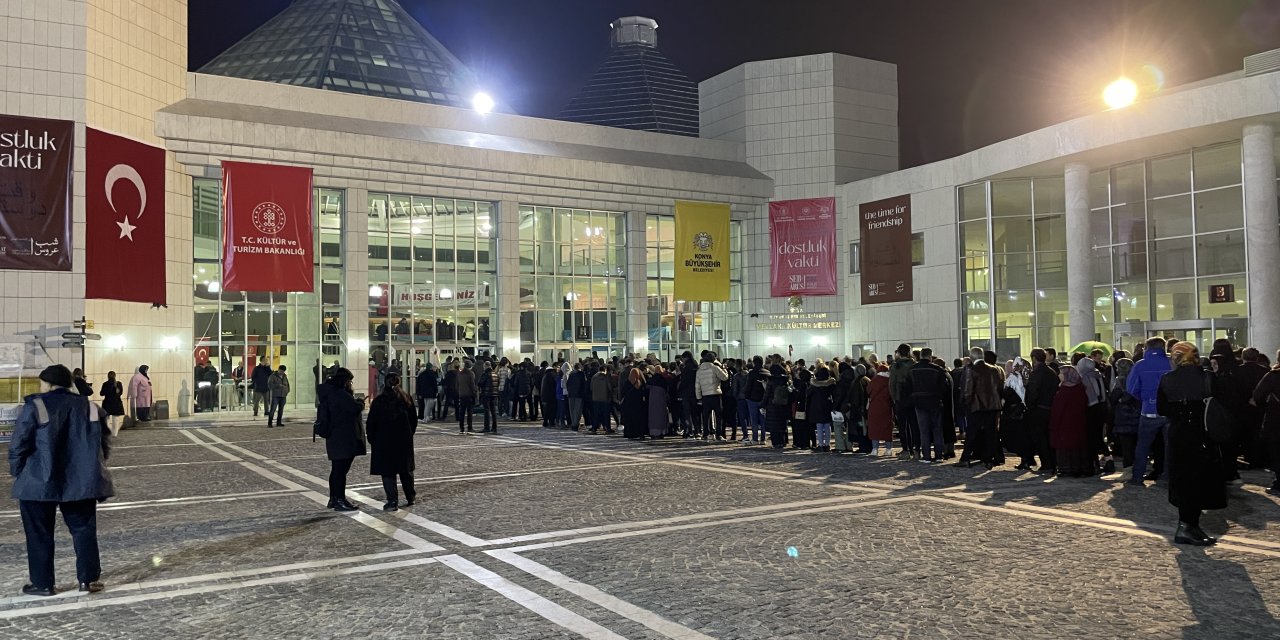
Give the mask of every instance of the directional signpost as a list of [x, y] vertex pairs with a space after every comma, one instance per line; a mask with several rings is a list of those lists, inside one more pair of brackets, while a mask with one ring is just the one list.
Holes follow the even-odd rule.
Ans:
[[102, 336], [98, 334], [88, 333], [85, 330], [94, 328], [94, 321], [88, 320], [82, 316], [82, 318], [72, 322], [73, 328], [81, 330], [78, 332], [69, 332], [61, 334], [62, 342], [62, 346], [66, 348], [72, 348], [77, 347], [81, 349], [81, 369], [86, 369], [86, 355], [85, 342], [91, 340], [101, 340]]

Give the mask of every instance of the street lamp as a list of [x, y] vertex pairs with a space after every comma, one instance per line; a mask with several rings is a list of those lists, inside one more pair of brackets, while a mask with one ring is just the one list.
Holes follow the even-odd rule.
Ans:
[[1126, 77], [1121, 77], [1107, 85], [1103, 92], [1103, 100], [1109, 109], [1119, 109], [1133, 104], [1138, 95], [1138, 87], [1135, 82]]

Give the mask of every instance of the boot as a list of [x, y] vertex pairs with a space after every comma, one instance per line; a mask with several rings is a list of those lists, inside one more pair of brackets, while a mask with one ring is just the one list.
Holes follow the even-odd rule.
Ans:
[[1214, 544], [1216, 540], [1208, 536], [1197, 526], [1189, 525], [1180, 521], [1176, 530], [1174, 538], [1175, 544], [1191, 545], [1198, 546], [1208, 546]]

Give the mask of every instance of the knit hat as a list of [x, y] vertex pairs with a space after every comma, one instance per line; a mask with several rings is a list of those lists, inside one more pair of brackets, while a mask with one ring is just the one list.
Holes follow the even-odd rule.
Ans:
[[39, 375], [39, 379], [56, 387], [68, 388], [72, 386], [73, 382], [72, 374], [68, 368], [60, 364], [55, 364], [44, 369]]
[[1198, 350], [1194, 344], [1190, 342], [1180, 342], [1175, 345], [1170, 353], [1172, 359], [1176, 366], [1198, 366], [1200, 363]]

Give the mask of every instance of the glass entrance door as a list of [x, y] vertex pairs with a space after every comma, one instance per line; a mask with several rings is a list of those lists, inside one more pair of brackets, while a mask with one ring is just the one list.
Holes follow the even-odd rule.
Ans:
[[1239, 348], [1247, 346], [1248, 335], [1247, 320], [1238, 318], [1229, 319], [1205, 319], [1201, 320], [1147, 324], [1147, 337], [1160, 336], [1168, 340], [1189, 341], [1195, 344], [1203, 356], [1207, 357], [1215, 340], [1220, 339], [1230, 340], [1233, 346]]

